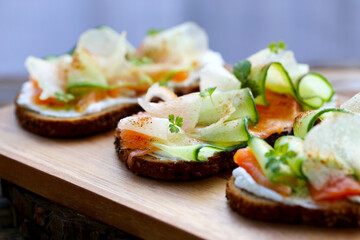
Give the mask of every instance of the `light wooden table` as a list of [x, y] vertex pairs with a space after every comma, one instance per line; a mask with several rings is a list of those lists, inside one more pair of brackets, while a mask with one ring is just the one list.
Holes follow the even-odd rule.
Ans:
[[[227, 204], [225, 197], [225, 188], [226, 178], [223, 174], [203, 180], [187, 182], [174, 182], [158, 181], [136, 176], [125, 168], [117, 159], [113, 144], [113, 132], [107, 133], [87, 138], [66, 140], [62, 139], [49, 139], [37, 136], [22, 130], [17, 124], [13, 112], [13, 106], [8, 106], [0, 109], [0, 177], [42, 196], [115, 227], [140, 237], [150, 239], [271, 239], [360, 239], [360, 229], [328, 229], [305, 226], [266, 223], [253, 221], [242, 217], [232, 211]], [[333, 84], [342, 101], [360, 90], [360, 69], [319, 69]]]

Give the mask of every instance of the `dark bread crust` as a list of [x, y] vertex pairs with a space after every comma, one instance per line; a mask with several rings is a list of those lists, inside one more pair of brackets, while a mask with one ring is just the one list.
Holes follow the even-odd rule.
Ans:
[[174, 90], [175, 94], [179, 96], [185, 95], [188, 94], [195, 92], [199, 92], [200, 91], [199, 84], [200, 83], [195, 83], [191, 85], [186, 87], [175, 87]]
[[293, 133], [292, 128], [290, 129], [284, 129], [284, 131], [280, 133], [275, 133], [271, 135], [265, 139], [264, 140], [273, 147], [274, 147], [274, 145], [277, 139], [283, 136], [292, 135], [293, 135]]
[[78, 137], [91, 135], [102, 132], [108, 131], [114, 129], [120, 119], [136, 113], [140, 111], [141, 107], [137, 103], [133, 104], [124, 104], [118, 107], [110, 108], [98, 113], [85, 115], [81, 117], [67, 118], [52, 117], [39, 114], [16, 104], [16, 108], [15, 113], [19, 123], [24, 129], [36, 134], [48, 137]]
[[319, 204], [319, 209], [311, 209], [298, 206], [291, 206], [279, 203], [256, 196], [235, 186], [234, 182], [235, 178], [232, 176], [226, 186], [226, 197], [230, 206], [233, 210], [246, 217], [262, 221], [277, 222], [296, 224], [304, 224], [329, 227], [360, 227], [360, 205], [346, 200], [338, 201], [329, 203], [329, 202]]
[[161, 161], [154, 157], [147, 155], [139, 157], [134, 157], [132, 165], [128, 163], [128, 157], [132, 150], [122, 148], [122, 140], [119, 136], [119, 129], [116, 129], [117, 133], [115, 137], [115, 146], [116, 152], [120, 160], [126, 164], [126, 167], [136, 174], [139, 175], [157, 179], [170, 180], [184, 180], [199, 179], [212, 176], [222, 171], [233, 168], [236, 166], [233, 160], [234, 151], [230, 152], [221, 152], [212, 157], [207, 161], [202, 162], [188, 161], [180, 161], [176, 162], [172, 161]]
[[[237, 166], [232, 158], [236, 152], [236, 150], [229, 152], [220, 152], [212, 157], [210, 157], [208, 161], [201, 162], [187, 161], [180, 161], [176, 162], [172, 161], [161, 161], [154, 157], [149, 155], [134, 157], [131, 164], [128, 163], [128, 157], [133, 150], [122, 147], [123, 143], [122, 139], [120, 137], [120, 129], [117, 128], [115, 135], [115, 146], [116, 152], [120, 160], [126, 164], [126, 167], [136, 174], [139, 175], [157, 179], [170, 180], [183, 180], [198, 179], [213, 176], [220, 172], [234, 168]], [[285, 131], [280, 134], [276, 133], [265, 139], [269, 144], [273, 145], [276, 139], [281, 136], [288, 135], [290, 131]]]

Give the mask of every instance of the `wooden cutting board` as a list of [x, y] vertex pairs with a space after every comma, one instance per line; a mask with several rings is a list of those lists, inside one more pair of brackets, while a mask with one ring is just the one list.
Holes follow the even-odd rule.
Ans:
[[[113, 143], [114, 138], [112, 132], [87, 138], [73, 139], [48, 139], [26, 132], [18, 126], [14, 114], [14, 106], [8, 106], [0, 109], [0, 177], [56, 202], [96, 219], [137, 236], [148, 239], [297, 239], [360, 239], [360, 229], [328, 229], [305, 226], [267, 223], [250, 220], [236, 214], [229, 207], [225, 198], [225, 192], [226, 174], [198, 181], [178, 182], [159, 181], [136, 176], [125, 168], [123, 164], [117, 160]], [[347, 99], [346, 95], [342, 95], [340, 99]]]

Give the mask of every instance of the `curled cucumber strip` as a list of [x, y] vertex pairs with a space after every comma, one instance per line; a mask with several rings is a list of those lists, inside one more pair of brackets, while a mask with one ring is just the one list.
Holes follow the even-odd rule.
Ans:
[[291, 182], [295, 181], [296, 177], [294, 173], [292, 171], [289, 165], [284, 162], [279, 161], [277, 169], [275, 170], [269, 169], [267, 165], [269, 162], [269, 158], [265, 155], [268, 153], [275, 150], [266, 142], [266, 141], [260, 138], [252, 136], [248, 142], [248, 145], [253, 153], [261, 168], [266, 177], [272, 181], [272, 182], [281, 183], [285, 181], [285, 182], [291, 180]]
[[306, 157], [304, 146], [304, 140], [298, 137], [294, 136], [283, 136], [279, 138], [275, 141], [274, 148], [278, 150], [281, 146], [287, 145], [288, 151], [292, 151], [296, 153], [296, 157], [291, 158], [287, 159], [287, 162], [291, 170], [297, 178], [301, 179], [305, 179], [305, 177], [302, 171], [302, 165]]
[[260, 88], [260, 95], [255, 99], [255, 103], [268, 106], [269, 104], [266, 99], [266, 95], [265, 92], [266, 88], [276, 92], [284, 94], [285, 93], [289, 93], [295, 97], [296, 97], [295, 87], [291, 80], [288, 73], [280, 62], [274, 62], [269, 64], [253, 75], [253, 77], [257, 82], [257, 83]]
[[227, 121], [217, 125], [217, 124], [202, 128], [195, 128], [195, 131], [191, 134], [188, 135], [199, 140], [214, 143], [213, 145], [219, 145], [219, 143], [234, 142], [232, 143], [244, 142], [248, 141], [250, 135], [248, 131], [248, 117], [244, 117], [235, 120]]
[[74, 84], [70, 87], [68, 87], [66, 91], [69, 93], [76, 95], [82, 95], [88, 93], [93, 90], [97, 89], [98, 90], [103, 90], [103, 91], [115, 89], [117, 87], [102, 85], [98, 85], [94, 83], [77, 83], [79, 84]]
[[232, 125], [223, 135], [216, 127], [214, 134], [207, 132], [204, 136], [207, 134], [214, 135], [219, 135], [216, 142], [211, 142], [208, 144], [203, 144], [184, 146], [171, 146], [155, 142], [151, 142], [150, 144], [171, 155], [182, 159], [188, 161], [207, 161], [209, 157], [213, 157], [216, 152], [227, 151], [233, 151], [240, 148], [247, 146], [247, 142], [250, 136], [248, 129], [248, 121], [247, 117], [236, 120], [236, 125]]
[[227, 114], [231, 105], [235, 107], [235, 112], [233, 112], [227, 120], [233, 120], [241, 118], [247, 117], [251, 125], [255, 125], [259, 120], [259, 115], [257, 111], [253, 97], [249, 89], [234, 89], [234, 90], [223, 92], [219, 92], [215, 91], [211, 97], [207, 97], [204, 99], [200, 109], [200, 114], [198, 122], [198, 125], [209, 125], [218, 121]]
[[316, 110], [311, 110], [303, 113], [297, 117], [296, 118], [293, 125], [293, 129], [294, 135], [301, 138], [305, 138], [307, 134], [315, 124], [315, 122], [323, 117], [324, 117], [323, 114], [331, 112], [337, 114], [352, 114], [352, 113], [346, 110], [339, 108], [328, 108], [330, 109]]
[[214, 156], [214, 155], [216, 152], [229, 151], [233, 151], [242, 148], [246, 147], [247, 145], [246, 143], [242, 143], [231, 147], [224, 148], [226, 147], [220, 147], [208, 145], [204, 145], [199, 147], [195, 154], [196, 160], [197, 161], [208, 161], [208, 158]]
[[324, 103], [330, 101], [334, 94], [333, 88], [326, 78], [319, 74], [315, 73], [309, 73], [300, 78], [297, 84], [297, 98], [301, 103], [309, 108], [314, 109], [320, 108]]
[[333, 88], [326, 78], [319, 74], [315, 73], [309, 73], [303, 76], [296, 82], [292, 81], [288, 73], [281, 63], [277, 62], [273, 62], [258, 70], [253, 74], [253, 78], [256, 82], [260, 91], [260, 95], [255, 99], [255, 103], [258, 104], [268, 106], [269, 104], [266, 99], [266, 89], [268, 89], [281, 94], [290, 94], [295, 97], [298, 102], [306, 109], [318, 109], [326, 102], [330, 101], [334, 94]]
[[214, 156], [215, 153], [225, 151], [233, 151], [240, 148], [247, 146], [247, 144], [245, 143], [241, 143], [231, 147], [226, 148], [224, 147], [219, 147], [207, 144], [196, 145], [184, 146], [170, 146], [158, 143], [152, 143], [152, 145], [169, 154], [173, 156], [181, 158], [182, 160], [189, 161], [208, 161], [208, 158]]

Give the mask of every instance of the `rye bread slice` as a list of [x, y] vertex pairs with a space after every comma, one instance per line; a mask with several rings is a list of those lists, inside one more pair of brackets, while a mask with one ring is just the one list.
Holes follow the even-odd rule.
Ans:
[[[80, 137], [87, 136], [115, 129], [119, 120], [123, 118], [140, 112], [142, 109], [137, 103], [131, 104], [123, 104], [119, 106], [106, 109], [98, 113], [89, 114], [79, 117], [67, 118], [63, 118], [47, 116], [42, 115], [36, 112], [23, 107], [17, 104], [17, 96], [15, 102], [16, 108], [15, 113], [19, 123], [23, 128], [31, 132], [42, 136], [51, 137]], [[186, 94], [199, 91], [199, 85], [198, 83], [185, 87], [179, 87], [174, 89], [175, 93], [180, 96]]]
[[[157, 179], [170, 180], [184, 180], [199, 179], [216, 175], [217, 173], [234, 168], [237, 166], [232, 158], [237, 151], [226, 152], [226, 151], [217, 153], [207, 161], [202, 162], [188, 161], [176, 161], [178, 162], [161, 160], [149, 155], [134, 157], [130, 163], [128, 161], [129, 155], [134, 150], [123, 147], [123, 141], [120, 137], [120, 129], [117, 128], [115, 134], [115, 150], [120, 160], [125, 163], [126, 167], [136, 174], [139, 175]], [[291, 130], [287, 132], [287, 130], [281, 133], [276, 133], [265, 139], [269, 144], [273, 145], [275, 141], [278, 137], [290, 134]]]
[[315, 226], [334, 227], [360, 227], [360, 204], [355, 203], [345, 200], [330, 202], [324, 202], [320, 204], [318, 209], [311, 209], [298, 206], [292, 206], [280, 203], [257, 196], [235, 186], [234, 182], [235, 178], [232, 176], [226, 185], [226, 197], [230, 206], [233, 210], [246, 217], [253, 219], [262, 221], [288, 223], [293, 224], [306, 224]]
[[123, 141], [119, 136], [120, 134], [120, 129], [116, 129], [115, 146], [116, 152], [120, 160], [125, 163], [126, 167], [133, 172], [138, 175], [144, 176], [157, 179], [170, 180], [184, 180], [199, 179], [212, 176], [222, 171], [233, 168], [236, 166], [233, 160], [234, 151], [230, 152], [220, 152], [216, 154], [207, 161], [202, 162], [188, 161], [166, 161], [160, 160], [152, 156], [148, 155], [136, 157], [133, 157], [131, 163], [128, 160], [129, 155], [133, 150], [122, 147]]
[[45, 116], [16, 104], [15, 113], [19, 123], [24, 129], [36, 134], [48, 137], [79, 137], [91, 135], [102, 132], [108, 131], [114, 129], [120, 119], [139, 112], [142, 108], [137, 104], [124, 104], [120, 106], [106, 109], [98, 113], [84, 115], [80, 117], [64, 118]]

